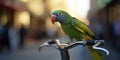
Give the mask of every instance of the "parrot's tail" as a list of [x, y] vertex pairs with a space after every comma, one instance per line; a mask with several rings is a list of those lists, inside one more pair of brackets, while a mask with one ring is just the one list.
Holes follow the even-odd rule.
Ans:
[[92, 46], [88, 46], [88, 47], [92, 54], [95, 60], [103, 60], [104, 57], [100, 51], [98, 50], [93, 49]]
[[[88, 46], [88, 47], [92, 54], [95, 60], [103, 60], [104, 59], [104, 55], [98, 50], [94, 49], [93, 48], [92, 46]], [[85, 37], [86, 40], [90, 40], [95, 39], [88, 36]]]

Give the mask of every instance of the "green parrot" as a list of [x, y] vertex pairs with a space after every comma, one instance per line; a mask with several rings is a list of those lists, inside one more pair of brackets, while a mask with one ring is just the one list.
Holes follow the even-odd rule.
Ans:
[[[65, 34], [69, 36], [72, 42], [74, 39], [79, 40], [94, 40], [95, 39], [95, 35], [92, 30], [87, 26], [89, 25], [87, 25], [81, 21], [73, 17], [69, 14], [63, 10], [56, 10], [52, 12], [52, 15], [51, 20], [54, 25], [54, 22], [59, 22], [61, 25], [61, 27]], [[88, 47], [92, 54], [95, 60], [103, 60], [103, 56], [101, 52], [98, 50], [93, 49], [92, 46], [88, 46]]]

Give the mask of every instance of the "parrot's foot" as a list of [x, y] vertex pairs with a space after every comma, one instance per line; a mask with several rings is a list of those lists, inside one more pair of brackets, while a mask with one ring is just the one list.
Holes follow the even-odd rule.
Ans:
[[86, 46], [86, 40], [84, 39], [82, 39], [83, 43], [83, 46]]
[[59, 45], [59, 47], [63, 48], [68, 46], [68, 44], [63, 44]]

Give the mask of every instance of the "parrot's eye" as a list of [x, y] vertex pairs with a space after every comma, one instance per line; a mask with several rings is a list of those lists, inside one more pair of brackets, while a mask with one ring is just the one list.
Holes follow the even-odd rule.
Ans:
[[58, 12], [58, 15], [62, 15], [61, 11], [59, 14]]

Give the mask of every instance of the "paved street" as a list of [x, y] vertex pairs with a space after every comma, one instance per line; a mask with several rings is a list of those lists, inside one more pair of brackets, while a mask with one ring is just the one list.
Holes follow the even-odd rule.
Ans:
[[[61, 60], [59, 51], [53, 48], [48, 47], [44, 47], [41, 51], [40, 53], [38, 50], [38, 49], [41, 43], [44, 43], [42, 42], [46, 41], [46, 39], [42, 39], [44, 40], [40, 40], [39, 42], [30, 42], [26, 44], [24, 49], [19, 50], [9, 53], [1, 53], [0, 56], [0, 60]], [[69, 50], [70, 54], [71, 60], [94, 60], [90, 57], [93, 57], [89, 54], [91, 53], [87, 50], [88, 49], [81, 46], [77, 46], [79, 47], [76, 47], [72, 49]], [[113, 51], [109, 51], [112, 53], [108, 56], [107, 56], [106, 60], [119, 60], [118, 57], [120, 56], [116, 53], [118, 52]]]

